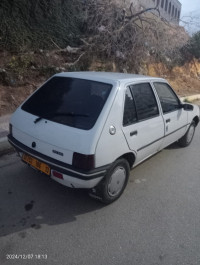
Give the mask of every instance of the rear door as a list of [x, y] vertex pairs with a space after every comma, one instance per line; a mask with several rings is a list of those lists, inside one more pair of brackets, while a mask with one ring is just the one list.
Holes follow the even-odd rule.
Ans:
[[185, 133], [187, 128], [187, 111], [184, 110], [180, 105], [180, 101], [179, 99], [173, 90], [167, 83], [161, 82], [154, 82], [154, 86], [159, 97], [163, 114], [165, 129], [165, 135], [161, 148], [163, 148], [167, 146], [181, 138]]
[[164, 136], [164, 126], [163, 119], [159, 111], [158, 104], [151, 86], [150, 83], [140, 83], [138, 84], [129, 85], [126, 89], [124, 108], [123, 125], [123, 131], [127, 141], [129, 148], [137, 153], [136, 163], [146, 158], [159, 150]]

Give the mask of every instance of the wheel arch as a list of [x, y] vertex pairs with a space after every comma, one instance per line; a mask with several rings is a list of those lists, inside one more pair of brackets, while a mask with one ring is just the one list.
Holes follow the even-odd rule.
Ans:
[[136, 158], [135, 155], [136, 154], [134, 154], [131, 152], [124, 154], [117, 159], [121, 159], [122, 158], [127, 160], [129, 164], [129, 165], [131, 169], [134, 163]]
[[199, 117], [197, 116], [196, 115], [193, 119], [193, 120], [195, 123], [195, 127], [198, 125], [199, 121]]

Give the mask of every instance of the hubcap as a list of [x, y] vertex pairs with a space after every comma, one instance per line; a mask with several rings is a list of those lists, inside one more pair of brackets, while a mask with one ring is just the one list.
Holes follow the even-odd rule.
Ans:
[[187, 143], [190, 143], [193, 137], [194, 133], [194, 126], [191, 126], [189, 129], [188, 133], [187, 134]]
[[124, 185], [126, 178], [126, 171], [123, 167], [119, 166], [117, 166], [110, 178], [110, 181], [108, 185], [108, 194], [113, 197], [119, 194], [121, 191]]

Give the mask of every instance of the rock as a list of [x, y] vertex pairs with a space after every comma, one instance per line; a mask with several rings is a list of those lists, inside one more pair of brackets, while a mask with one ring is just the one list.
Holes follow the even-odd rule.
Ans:
[[67, 52], [74, 54], [78, 52], [79, 48], [75, 48], [68, 45], [66, 49]]

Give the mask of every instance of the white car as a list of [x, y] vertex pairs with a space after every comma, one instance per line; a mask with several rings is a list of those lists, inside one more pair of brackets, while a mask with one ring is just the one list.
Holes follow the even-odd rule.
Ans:
[[15, 112], [11, 118], [8, 139], [20, 155], [23, 161], [38, 170], [48, 175], [57, 182], [72, 188], [84, 188], [89, 189], [90, 195], [101, 200], [105, 203], [110, 203], [119, 198], [127, 184], [130, 169], [162, 149], [176, 141], [183, 147], [191, 143], [197, 125], [199, 121], [199, 110], [198, 106], [182, 103], [165, 79], [129, 74], [94, 72], [72, 72], [56, 74], [31, 95]]

